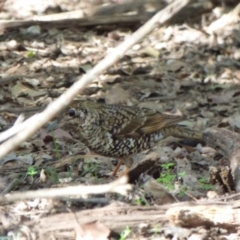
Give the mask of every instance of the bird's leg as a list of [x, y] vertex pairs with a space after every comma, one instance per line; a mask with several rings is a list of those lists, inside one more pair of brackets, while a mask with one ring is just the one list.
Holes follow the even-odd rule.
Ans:
[[122, 164], [125, 163], [126, 167], [121, 173], [120, 175], [123, 175], [127, 173], [130, 169], [133, 163], [133, 162], [132, 158], [128, 157], [127, 157], [123, 159], [119, 159], [119, 161], [112, 174], [112, 176], [116, 176], [117, 173]]
[[121, 160], [119, 160], [117, 165], [114, 170], [112, 174], [112, 176], [116, 176], [117, 173], [119, 169], [123, 163], [123, 161]]

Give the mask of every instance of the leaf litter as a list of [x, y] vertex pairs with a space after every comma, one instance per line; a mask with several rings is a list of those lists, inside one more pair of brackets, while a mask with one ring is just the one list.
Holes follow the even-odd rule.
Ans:
[[[90, 97], [107, 103], [133, 105], [155, 109], [167, 113], [185, 115], [188, 120], [187, 124], [200, 129], [213, 126], [220, 126], [239, 132], [240, 127], [239, 102], [239, 32], [237, 23], [228, 26], [228, 31], [211, 33], [215, 17], [213, 13], [204, 16], [206, 20], [204, 28], [199, 22], [194, 24], [188, 23], [176, 25], [172, 24], [155, 29], [151, 34], [135, 46], [116, 64], [111, 67], [84, 90], [84, 97]], [[0, 125], [3, 130], [12, 125], [20, 113], [24, 113], [29, 106], [45, 106], [59, 96], [66, 89], [73, 84], [77, 77], [85, 74], [109, 52], [133, 32], [135, 28], [119, 26], [110, 26], [107, 30], [98, 26], [90, 28], [78, 28], [71, 26], [62, 29], [36, 26], [25, 27], [2, 33], [0, 46], [3, 57], [0, 61], [1, 77], [6, 78], [16, 74], [16, 79], [11, 78], [0, 87], [0, 100], [2, 104], [0, 111]], [[110, 174], [116, 164], [116, 160], [95, 156], [89, 152], [77, 137], [62, 129], [56, 125], [56, 129], [50, 130], [43, 128], [24, 144], [4, 158], [0, 170], [3, 190], [18, 176], [21, 181], [8, 191], [20, 191], [54, 186], [68, 178], [70, 184], [96, 182], [105, 183], [111, 181]], [[210, 173], [208, 169], [213, 165], [218, 167], [223, 163], [215, 160], [218, 152], [202, 143], [186, 143], [168, 139], [154, 148], [134, 156], [134, 166], [138, 166], [146, 157], [151, 151], [159, 155], [153, 168], [140, 170], [151, 177], [143, 185], [146, 192], [142, 194], [139, 186], [144, 177], [140, 175], [134, 180], [138, 190], [132, 193], [142, 199], [142, 204], [163, 204], [187, 200], [207, 198], [210, 191], [215, 192], [217, 196], [228, 193], [208, 181]], [[43, 205], [38, 202], [21, 210], [23, 215], [28, 208], [36, 210]], [[123, 200], [119, 197], [117, 199], [130, 205], [137, 204], [129, 197]], [[78, 204], [83, 209], [91, 209], [95, 204]], [[56, 200], [56, 209], [61, 213], [63, 204]], [[62, 114], [55, 120], [59, 125], [64, 124]], [[102, 196], [115, 201], [114, 193]], [[11, 109], [21, 109], [12, 115]], [[173, 175], [172, 179], [166, 184], [167, 178]], [[70, 5], [75, 8], [77, 4], [73, 1]], [[34, 211], [27, 218], [34, 217]], [[107, 229], [105, 229], [106, 235], [102, 239], [107, 239]], [[32, 73], [40, 74], [31, 78]], [[37, 171], [29, 172], [30, 167]], [[93, 224], [88, 228], [96, 228]], [[174, 164], [166, 167], [169, 162]], [[4, 10], [11, 15], [11, 11]]]

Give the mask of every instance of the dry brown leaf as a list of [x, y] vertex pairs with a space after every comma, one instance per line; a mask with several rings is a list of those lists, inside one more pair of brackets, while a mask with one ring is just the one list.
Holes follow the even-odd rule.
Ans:
[[233, 129], [236, 127], [239, 129], [240, 129], [240, 113], [235, 113], [235, 114], [229, 117], [228, 120], [228, 121], [230, 125]]
[[48, 137], [49, 140], [52, 139], [51, 142], [53, 139], [53, 137], [57, 139], [65, 138], [66, 139], [73, 139], [71, 135], [69, 133], [62, 129], [58, 128], [56, 129], [55, 130], [50, 132], [45, 129], [41, 129], [40, 132], [40, 137], [43, 141], [47, 140]]
[[98, 223], [88, 223], [86, 224], [82, 224], [78, 225], [75, 227], [76, 233], [76, 240], [82, 240], [86, 239], [97, 240], [108, 240], [111, 232], [109, 228], [107, 228], [104, 224]]
[[217, 95], [212, 95], [208, 96], [208, 100], [209, 98], [213, 103], [222, 104], [226, 103], [230, 103], [235, 92], [236, 91], [228, 91], [220, 95], [219, 94]]
[[167, 191], [163, 185], [157, 182], [156, 181], [156, 180], [152, 178], [148, 178], [150, 179], [143, 185], [145, 192], [146, 193], [153, 197], [153, 198], [156, 202], [159, 205], [168, 204], [172, 203], [176, 201], [174, 197]]
[[166, 63], [168, 64], [165, 66], [166, 71], [170, 71], [174, 72], [178, 71], [183, 68], [185, 67], [185, 63], [182, 61], [174, 60], [170, 60]]
[[124, 90], [120, 85], [121, 84], [116, 84], [113, 88], [106, 93], [106, 95], [105, 100], [107, 104], [116, 104], [125, 103], [125, 105], [130, 98], [130, 94], [128, 90]]
[[33, 163], [33, 158], [32, 154], [26, 154], [22, 156], [17, 156], [17, 154], [13, 152], [7, 155], [3, 158], [2, 157], [1, 164], [2, 165], [3, 165], [8, 162], [11, 161], [17, 161], [19, 165], [24, 164], [28, 165], [32, 165]]
[[16, 98], [20, 96], [27, 95], [30, 97], [39, 97], [46, 94], [47, 92], [47, 91], [42, 89], [40, 90], [35, 90], [31, 89], [28, 87], [19, 82], [18, 81], [16, 85], [15, 85], [10, 89], [12, 94], [14, 98]]
[[29, 99], [24, 97], [17, 97], [16, 99], [18, 103], [22, 106], [34, 106], [35, 105], [33, 101], [31, 100], [33, 99]]

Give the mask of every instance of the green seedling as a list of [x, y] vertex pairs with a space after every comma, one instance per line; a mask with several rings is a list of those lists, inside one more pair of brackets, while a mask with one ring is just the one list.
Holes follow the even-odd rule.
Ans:
[[130, 235], [131, 231], [131, 230], [127, 225], [120, 234], [120, 236], [119, 240], [124, 240]]
[[29, 51], [25, 53], [25, 57], [30, 58], [34, 57], [35, 56], [35, 52], [33, 51]]
[[186, 176], [186, 172], [180, 172], [179, 174], [178, 172], [178, 177], [181, 177]]
[[40, 172], [34, 167], [33, 166], [29, 166], [27, 170], [26, 174], [21, 177], [21, 181], [25, 181], [24, 180], [27, 176], [30, 181], [30, 178], [32, 182], [34, 180], [34, 176]]
[[163, 184], [165, 187], [166, 185], [168, 189], [174, 189], [173, 182], [173, 181], [175, 178], [175, 174], [172, 174], [170, 170], [172, 169], [170, 168], [174, 166], [174, 163], [165, 163], [167, 164], [162, 164], [161, 166], [163, 170], [163, 171], [160, 176], [157, 180], [157, 182], [159, 182]]
[[38, 170], [34, 167], [33, 166], [29, 166], [27, 170], [27, 171], [26, 175], [29, 176], [34, 177], [37, 173], [38, 175]]
[[153, 228], [154, 235], [155, 235], [159, 234], [161, 226], [159, 225], [154, 225]]
[[214, 186], [208, 183], [208, 181], [206, 177], [205, 176], [199, 179], [198, 180], [198, 181], [200, 184], [202, 188], [203, 189], [208, 191], [209, 190], [214, 190]]
[[170, 167], [174, 167], [175, 164], [171, 162], [169, 163], [161, 164], [161, 167], [166, 170], [168, 171], [172, 168]]
[[135, 205], [140, 206], [141, 206], [145, 203], [144, 202], [142, 198], [138, 198], [134, 201]]

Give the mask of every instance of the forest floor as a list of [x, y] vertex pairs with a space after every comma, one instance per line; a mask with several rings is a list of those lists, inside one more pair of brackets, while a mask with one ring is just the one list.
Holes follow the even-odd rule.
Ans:
[[[170, 139], [147, 151], [141, 153], [133, 157], [134, 163], [130, 177], [134, 189], [125, 196], [114, 193], [89, 194], [83, 197], [36, 198], [29, 200], [19, 200], [12, 203], [2, 203], [0, 210], [0, 240], [4, 236], [11, 236], [16, 239], [92, 239], [240, 239], [236, 226], [231, 222], [228, 227], [211, 223], [211, 217], [203, 223], [177, 224], [168, 210], [173, 206], [183, 208], [198, 207], [194, 205], [204, 200], [205, 207], [199, 212], [207, 210], [208, 203], [223, 204], [228, 202], [225, 197], [235, 193], [237, 188], [232, 181], [230, 162], [228, 157], [204, 142], [186, 140], [178, 141]], [[239, 7], [215, 5], [210, 1], [199, 1], [205, 10], [182, 14], [179, 19], [156, 29], [126, 53], [124, 57], [91, 83], [84, 91], [81, 97], [93, 98], [97, 101], [114, 104], [144, 107], [154, 109], [164, 113], [186, 116], [190, 127], [203, 131], [210, 126], [227, 129], [233, 132], [239, 132], [240, 126], [239, 96], [240, 92], [240, 34]], [[22, 24], [20, 20], [33, 19], [33, 13], [42, 16], [86, 8], [96, 7], [102, 1], [51, 1], [35, 1], [33, 6], [30, 1], [10, 0], [5, 3], [0, 14], [1, 19], [15, 19], [16, 25], [5, 25], [0, 22], [0, 47], [1, 51], [0, 64], [0, 126], [2, 131], [11, 127], [20, 116], [28, 117], [40, 111], [59, 96], [79, 78], [90, 70], [103, 58], [141, 26], [143, 22], [96, 24], [81, 27], [71, 22], [61, 26], [50, 24]], [[110, 177], [117, 160], [108, 158], [92, 155], [78, 139], [73, 138], [68, 131], [57, 126], [52, 122], [40, 130], [16, 149], [1, 159], [0, 172], [0, 190], [2, 194], [32, 190], [76, 185], [80, 183], [86, 185], [110, 184], [116, 178]], [[221, 212], [217, 219], [227, 217]], [[62, 119], [57, 117], [58, 123]]]

